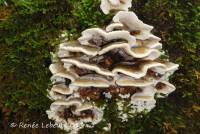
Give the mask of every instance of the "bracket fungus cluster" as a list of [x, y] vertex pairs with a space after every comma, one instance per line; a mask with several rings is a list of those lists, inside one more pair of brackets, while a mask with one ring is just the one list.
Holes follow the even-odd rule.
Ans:
[[[142, 22], [133, 12], [127, 11], [119, 11], [113, 18], [112, 23], [108, 25], [105, 29], [97, 28], [90, 28], [83, 31], [81, 37], [79, 37], [77, 41], [70, 41], [61, 43], [57, 53], [58, 59], [50, 65], [50, 70], [53, 75], [51, 78], [53, 85], [49, 93], [49, 97], [54, 101], [47, 112], [49, 118], [54, 120], [58, 123], [63, 124], [62, 128], [67, 131], [76, 132], [88, 123], [95, 125], [103, 119], [103, 109], [95, 105], [95, 101], [100, 100], [105, 100], [108, 95], [114, 99], [118, 100], [123, 98], [126, 95], [131, 106], [133, 113], [145, 110], [149, 111], [154, 108], [156, 103], [155, 96], [160, 97], [166, 96], [176, 89], [174, 86], [168, 82], [168, 77], [178, 69], [178, 65], [162, 59], [160, 58], [161, 54], [162, 45], [160, 42], [161, 39], [152, 34], [151, 31], [153, 27]], [[108, 2], [113, 5], [121, 3], [125, 4], [126, 2], [130, 4], [130, 0], [102, 0], [102, 3]]]

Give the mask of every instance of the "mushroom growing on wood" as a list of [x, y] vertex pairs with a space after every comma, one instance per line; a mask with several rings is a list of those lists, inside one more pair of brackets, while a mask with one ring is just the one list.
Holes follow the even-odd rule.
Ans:
[[47, 113], [49, 118], [55, 120], [58, 124], [62, 124], [58, 126], [67, 131], [73, 132], [77, 132], [80, 128], [83, 128], [86, 123], [91, 123], [94, 125], [100, 122], [103, 116], [103, 114], [101, 110], [95, 106], [92, 105], [88, 103], [82, 102], [81, 99], [77, 98], [76, 99], [62, 100], [58, 100], [52, 103], [49, 110], [47, 110]]
[[[127, 99], [132, 109], [133, 113], [141, 112], [145, 110], [149, 111], [156, 106], [155, 96], [161, 97], [165, 97], [175, 90], [174, 86], [168, 82], [168, 78], [178, 69], [178, 65], [160, 58], [162, 54], [161, 50], [162, 46], [160, 42], [161, 39], [151, 33], [153, 27], [144, 23], [133, 12], [125, 11], [119, 11], [113, 18], [113, 22], [104, 29], [98, 28], [89, 28], [83, 31], [80, 37], [75, 41], [62, 42], [59, 46], [57, 54], [58, 58], [57, 62], [52, 63], [49, 68], [53, 75], [51, 78], [53, 86], [49, 92], [48, 97], [55, 101], [47, 112], [49, 118], [54, 120], [58, 123], [63, 124], [65, 130], [73, 132], [78, 132], [83, 126], [86, 123], [96, 124], [102, 120], [103, 116], [103, 109], [98, 108], [95, 104], [100, 100], [106, 103], [108, 99], [118, 101], [122, 99]], [[122, 9], [126, 10], [131, 1], [132, 0], [102, 0], [103, 10], [106, 13], [114, 9]]]

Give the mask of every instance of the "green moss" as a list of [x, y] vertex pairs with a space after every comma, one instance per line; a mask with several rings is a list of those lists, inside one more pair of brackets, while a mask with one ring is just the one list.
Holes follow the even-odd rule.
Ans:
[[[59, 42], [59, 34], [65, 29], [69, 40], [73, 40], [80, 36], [81, 31], [89, 27], [103, 27], [110, 23], [113, 14], [105, 15], [99, 9], [100, 0], [48, 0], [44, 1], [38, 0], [31, 0], [27, 1], [19, 0], [5, 0], [9, 5], [5, 8], [10, 8], [12, 13], [0, 22], [0, 84], [0, 102], [3, 106], [2, 111], [5, 107], [11, 109], [12, 113], [11, 117], [14, 117], [23, 110], [24, 114], [24, 118], [30, 120], [34, 118], [47, 119], [45, 110], [48, 109], [51, 102], [46, 96], [46, 89], [48, 89], [50, 82], [49, 80], [51, 75], [48, 69], [49, 64], [51, 63], [50, 52], [54, 52]], [[91, 133], [95, 130], [103, 133], [103, 128], [108, 120], [113, 122], [112, 133], [134, 134], [139, 133], [174, 133], [195, 134], [199, 132], [200, 124], [199, 113], [200, 98], [199, 94], [200, 90], [200, 73], [200, 43], [200, 2], [193, 0], [173, 0], [175, 1], [161, 0], [148, 1], [146, 0], [133, 0], [133, 5], [132, 9], [144, 22], [155, 26], [154, 33], [162, 38], [163, 47], [169, 56], [171, 61], [180, 64], [180, 69], [171, 77], [171, 81], [178, 89], [167, 98], [158, 100], [157, 107], [148, 114], [139, 115], [134, 118], [130, 119], [128, 123], [122, 123], [114, 117], [117, 112], [113, 103], [111, 103], [105, 113], [106, 121], [101, 123], [91, 130], [85, 129], [80, 133]], [[0, 8], [6, 7], [5, 2], [0, 2]]]

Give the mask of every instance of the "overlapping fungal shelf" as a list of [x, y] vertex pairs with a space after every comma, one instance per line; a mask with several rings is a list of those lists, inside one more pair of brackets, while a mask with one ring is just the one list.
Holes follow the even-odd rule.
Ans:
[[57, 54], [58, 58], [57, 62], [50, 64], [50, 70], [53, 75], [51, 78], [53, 85], [49, 93], [49, 97], [54, 101], [47, 113], [50, 119], [52, 119], [59, 123], [63, 124], [63, 128], [68, 131], [76, 132], [83, 127], [85, 123], [91, 123], [94, 125], [100, 122], [103, 117], [103, 110], [95, 105], [95, 101], [101, 99], [105, 99], [105, 94], [109, 94], [114, 99], [124, 99], [119, 96], [129, 94], [128, 100], [130, 103], [134, 112], [140, 112], [144, 110], [150, 111], [156, 105], [155, 95], [162, 97], [166, 96], [176, 89], [174, 86], [168, 82], [168, 77], [178, 69], [178, 65], [165, 60], [160, 60], [162, 44], [160, 42], [160, 38], [152, 34], [151, 31], [153, 27], [142, 22], [133, 12], [125, 11], [120, 11], [113, 17], [113, 21], [105, 29], [97, 28], [90, 28], [82, 32], [82, 36], [76, 41], [70, 41], [61, 43]]

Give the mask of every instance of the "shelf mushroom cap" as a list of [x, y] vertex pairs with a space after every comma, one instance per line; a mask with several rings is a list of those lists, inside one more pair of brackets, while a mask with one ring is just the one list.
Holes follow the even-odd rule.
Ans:
[[97, 55], [98, 49], [97, 47], [91, 46], [87, 46], [81, 45], [77, 42], [70, 42], [66, 43], [60, 44], [60, 49], [63, 50], [70, 52], [81, 52], [86, 54], [90, 56], [94, 56]]
[[134, 12], [124, 11], [119, 11], [113, 18], [113, 22], [118, 23], [120, 23], [124, 25], [124, 28], [122, 28], [131, 32], [129, 33], [136, 33], [133, 35], [137, 38], [135, 39], [145, 40], [151, 38], [152, 38], [159, 41], [161, 40], [160, 38], [152, 34], [151, 33], [152, 28], [153, 30], [153, 26], [148, 25], [144, 23], [140, 20], [138, 18]]
[[112, 23], [106, 27], [106, 31], [109, 32], [117, 30], [122, 30], [124, 26], [122, 23]]
[[[84, 127], [84, 124], [87, 123], [91, 123], [94, 125], [100, 122], [103, 116], [103, 112], [98, 108], [89, 103], [85, 103], [81, 101], [81, 100], [77, 98], [77, 99], [62, 100], [58, 100], [51, 104], [50, 108], [51, 109], [46, 111], [50, 119], [54, 119], [55, 121], [63, 126], [62, 128], [68, 131], [72, 131], [77, 132], [80, 128]], [[65, 109], [67, 109], [71, 107], [71, 106], [75, 106], [75, 109], [69, 114], [74, 114], [74, 116], [71, 117], [66, 118], [65, 115]], [[80, 115], [83, 113], [80, 113], [86, 111], [84, 110], [89, 110], [91, 111], [91, 115], [85, 116], [85, 117]], [[76, 116], [80, 119], [73, 119], [75, 115], [75, 118]]]
[[85, 45], [93, 45], [90, 43], [90, 39], [91, 40], [96, 43], [95, 45], [100, 46], [103, 44], [101, 43], [108, 42], [112, 42], [114, 40], [120, 39], [126, 41], [131, 45], [129, 46], [135, 46], [136, 44], [136, 40], [134, 36], [131, 36], [129, 32], [124, 30], [117, 31], [107, 32], [99, 28], [91, 28], [86, 30], [85, 29], [82, 33], [82, 36], [78, 38], [78, 42], [79, 40], [80, 44]]
[[64, 84], [62, 83], [63, 84], [59, 84], [53, 85], [53, 86], [49, 92], [49, 97], [53, 99], [53, 100], [57, 100], [61, 99], [65, 100], [67, 98], [65, 97], [72, 94], [74, 90], [73, 89], [68, 87]]
[[106, 78], [100, 77], [97, 75], [85, 75], [87, 76], [83, 76], [78, 79], [75, 80], [71, 85], [79, 87], [95, 87], [99, 88], [97, 87], [104, 88], [109, 87], [111, 83], [110, 83]]
[[[154, 86], [158, 88], [156, 88], [156, 93], [158, 93], [158, 97], [162, 98], [166, 96], [167, 96], [176, 89], [174, 85], [173, 85], [167, 81], [158, 81], [158, 83], [156, 85], [158, 86]], [[161, 84], [161, 86], [158, 85], [159, 84]]]
[[165, 67], [165, 65], [158, 62], [150, 61], [146, 61], [148, 62], [144, 62], [140, 64], [139, 63], [139, 67], [133, 67], [136, 65], [123, 64], [119, 65], [112, 70], [112, 72], [116, 74], [116, 73], [120, 73], [125, 74], [134, 78], [137, 78], [138, 79], [145, 76], [147, 73], [148, 69], [152, 68]]
[[66, 69], [64, 69], [62, 63], [58, 62], [56, 63], [54, 63], [49, 66], [49, 70], [50, 70], [52, 74], [56, 74], [57, 73], [62, 72]]
[[131, 48], [131, 47], [128, 43], [120, 42], [116, 42], [114, 43], [110, 43], [102, 48], [98, 53], [100, 55], [102, 55], [115, 49], [125, 50], [124, 51], [125, 53], [135, 58], [143, 58], [147, 60], [154, 60], [158, 58], [161, 54], [159, 50], [155, 49], [150, 49], [143, 47], [135, 47]]
[[97, 72], [99, 74], [101, 74], [107, 76], [113, 76], [112, 72], [109, 71], [105, 69], [101, 68], [94, 64], [89, 63], [78, 60], [80, 59], [73, 58], [70, 58], [66, 59], [62, 59], [61, 61], [65, 63], [69, 63], [74, 65], [80, 68], [91, 70]]
[[144, 87], [149, 86], [154, 84], [155, 83], [151, 80], [139, 79], [135, 79], [131, 77], [126, 76], [122, 76], [116, 80], [116, 84], [120, 86], [127, 86], [140, 87]]
[[132, 0], [101, 0], [101, 4], [100, 7], [104, 14], [108, 14], [111, 10], [115, 10], [120, 11], [118, 10], [123, 10], [127, 11], [129, 7], [130, 8], [132, 5]]
[[140, 20], [139, 20], [137, 16], [134, 12], [128, 11], [119, 11], [113, 18], [113, 22], [118, 23], [120, 23], [127, 27], [130, 30], [134, 30], [132, 31], [138, 30], [142, 30], [151, 31], [153, 28], [153, 26], [148, 25], [144, 23]]

